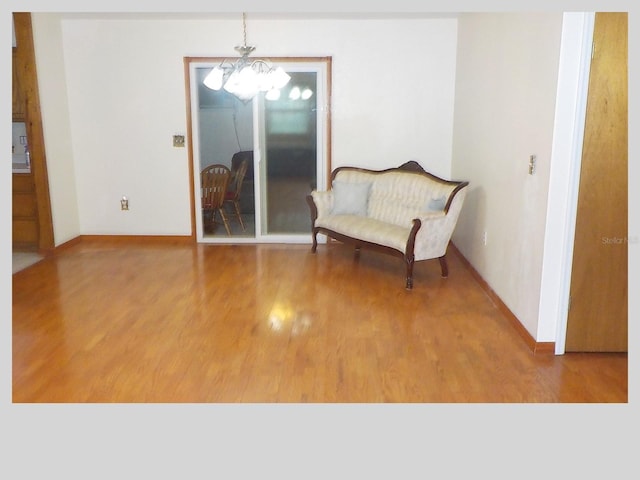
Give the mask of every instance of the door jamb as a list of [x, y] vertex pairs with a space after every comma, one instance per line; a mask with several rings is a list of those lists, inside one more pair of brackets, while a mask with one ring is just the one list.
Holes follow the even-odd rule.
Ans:
[[551, 160], [549, 190], [544, 246], [541, 290], [538, 321], [538, 339], [554, 332], [540, 332], [542, 326], [555, 327], [555, 355], [565, 354], [565, 347], [577, 207], [588, 88], [595, 16], [595, 12], [577, 13], [564, 13], [559, 68], [557, 97]]

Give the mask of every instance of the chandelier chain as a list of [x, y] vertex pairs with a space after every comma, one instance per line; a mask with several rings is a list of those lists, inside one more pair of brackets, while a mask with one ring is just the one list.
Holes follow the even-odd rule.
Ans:
[[235, 45], [235, 50], [241, 55], [234, 64], [229, 63], [224, 59], [220, 65], [214, 67], [203, 80], [204, 85], [213, 90], [219, 90], [223, 88], [245, 102], [250, 100], [260, 91], [267, 92], [274, 90], [278, 90], [286, 85], [291, 78], [282, 67], [274, 68], [262, 59], [250, 60], [249, 55], [255, 50], [255, 46], [247, 46], [247, 36], [246, 13], [242, 11], [243, 33], [243, 45]]
[[243, 39], [244, 45], [246, 48], [247, 44], [247, 40], [246, 25], [246, 14], [247, 13], [243, 12]]

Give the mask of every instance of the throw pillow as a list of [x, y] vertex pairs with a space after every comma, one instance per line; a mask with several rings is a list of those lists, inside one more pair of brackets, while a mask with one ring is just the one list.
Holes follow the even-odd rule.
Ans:
[[446, 205], [446, 203], [447, 199], [445, 195], [441, 195], [443, 196], [437, 198], [433, 198], [429, 201], [427, 206], [427, 210], [432, 211], [443, 211]]
[[357, 183], [352, 183], [337, 181], [332, 182], [333, 202], [332, 214], [337, 215], [352, 215], [367, 216], [367, 211], [369, 194], [371, 183], [367, 182]]

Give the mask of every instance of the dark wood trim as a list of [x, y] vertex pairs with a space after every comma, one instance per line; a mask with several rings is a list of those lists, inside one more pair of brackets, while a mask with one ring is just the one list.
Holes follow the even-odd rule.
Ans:
[[444, 212], [447, 213], [456, 194], [463, 188], [469, 185], [468, 181], [447, 180], [425, 171], [417, 161], [410, 161], [398, 167], [394, 167], [381, 170], [371, 170], [363, 167], [343, 166], [339, 167], [332, 171], [331, 176], [331, 184], [339, 172], [344, 170], [353, 171], [358, 171], [373, 174], [383, 174], [388, 172], [401, 170], [402, 171], [424, 176], [434, 181], [448, 185], [455, 185], [445, 205]]
[[313, 224], [317, 218], [317, 206], [316, 206], [314, 201], [312, 195], [306, 195], [306, 200], [310, 208], [310, 212], [312, 223]]
[[456, 246], [451, 242], [449, 247], [452, 252], [459, 257], [462, 263], [497, 307], [502, 314], [507, 318], [534, 354], [536, 353], [547, 354], [555, 354], [555, 342], [537, 342], [526, 329], [516, 316], [506, 305], [479, 273], [464, 256]]
[[50, 200], [50, 196], [43, 129], [39, 97], [39, 93], [31, 19], [31, 14], [27, 12], [13, 12], [16, 40], [16, 63], [21, 72], [20, 78], [23, 84], [26, 107], [25, 119], [31, 159], [31, 169], [35, 185], [36, 205], [38, 216], [38, 250], [45, 252], [54, 249], [54, 236]]
[[446, 259], [446, 255], [438, 258], [441, 268], [441, 269], [442, 275], [441, 273], [442, 278], [447, 278], [448, 276], [448, 267]]
[[413, 223], [406, 245], [405, 250], [406, 254], [403, 255], [404, 260], [406, 265], [406, 289], [413, 289], [413, 268], [415, 260], [414, 252], [415, 242], [415, 238], [421, 226], [422, 222], [418, 219], [413, 219], [412, 222]]
[[458, 182], [458, 184], [454, 189], [449, 196], [449, 197], [444, 208], [444, 213], [448, 213], [449, 209], [454, 198], [457, 193], [463, 188], [467, 186], [468, 186], [469, 182], [467, 181], [463, 181], [465, 182]]

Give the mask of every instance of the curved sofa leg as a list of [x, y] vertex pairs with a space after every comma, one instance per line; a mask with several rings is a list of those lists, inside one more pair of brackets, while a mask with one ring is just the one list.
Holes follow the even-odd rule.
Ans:
[[441, 256], [443, 257], [439, 257], [439, 260], [441, 268], [442, 274], [442, 278], [447, 278], [448, 276], [448, 268], [445, 256]]
[[317, 234], [318, 232], [316, 228], [314, 228], [312, 232], [312, 242], [313, 242], [311, 251], [313, 252], [311, 253], [316, 253], [317, 245]]
[[408, 290], [411, 290], [413, 286], [413, 273], [414, 257], [412, 256], [410, 257], [405, 257], [406, 269], [406, 287], [404, 287]]

